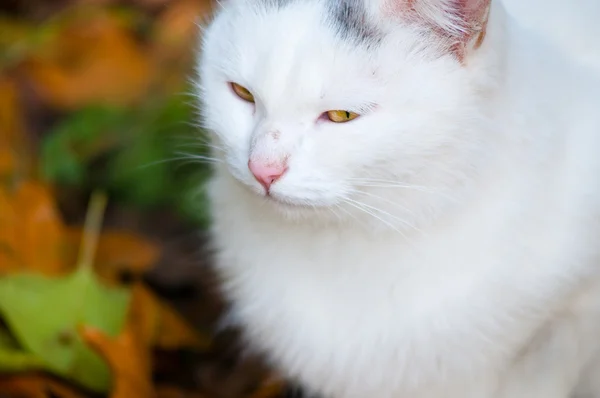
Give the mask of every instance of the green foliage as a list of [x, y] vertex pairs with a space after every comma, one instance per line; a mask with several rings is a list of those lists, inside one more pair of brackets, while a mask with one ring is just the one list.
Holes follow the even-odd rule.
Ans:
[[82, 184], [89, 177], [87, 167], [88, 163], [105, 152], [112, 150], [119, 145], [120, 131], [128, 126], [128, 115], [124, 110], [110, 107], [96, 106], [83, 109], [75, 113], [53, 129], [45, 138], [41, 151], [42, 174], [46, 179], [64, 184]]
[[123, 289], [105, 287], [98, 282], [90, 267], [80, 267], [74, 273], [62, 278], [50, 278], [37, 274], [15, 274], [0, 278], [0, 309], [4, 319], [18, 342], [27, 351], [21, 351], [6, 339], [0, 345], [0, 369], [18, 370], [18, 367], [42, 367], [57, 374], [73, 380], [94, 391], [105, 392], [109, 390], [111, 383], [111, 375], [108, 366], [102, 358], [85, 344], [78, 334], [77, 328], [82, 325], [96, 328], [111, 336], [116, 336], [123, 327], [129, 302], [129, 292]]
[[110, 192], [113, 201], [142, 208], [169, 206], [190, 221], [206, 227], [208, 220], [203, 187], [210, 173], [209, 165], [187, 159], [188, 155], [207, 155], [204, 132], [189, 122], [195, 118], [188, 98], [178, 96], [165, 101], [145, 103], [134, 109], [121, 109], [103, 106], [88, 107], [74, 113], [54, 128], [43, 140], [41, 165], [43, 176], [49, 181], [59, 184], [86, 187], [100, 187]]
[[33, 354], [25, 351], [18, 345], [18, 342], [6, 331], [0, 328], [0, 372], [17, 372], [34, 369], [42, 369], [44, 365], [43, 361]]

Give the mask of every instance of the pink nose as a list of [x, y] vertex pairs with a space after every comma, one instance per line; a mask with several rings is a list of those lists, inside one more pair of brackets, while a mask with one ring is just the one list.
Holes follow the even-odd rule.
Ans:
[[262, 163], [264, 162], [250, 160], [248, 163], [248, 167], [258, 182], [268, 191], [271, 185], [280, 178], [287, 170], [287, 166], [284, 162], [280, 162], [268, 164]]

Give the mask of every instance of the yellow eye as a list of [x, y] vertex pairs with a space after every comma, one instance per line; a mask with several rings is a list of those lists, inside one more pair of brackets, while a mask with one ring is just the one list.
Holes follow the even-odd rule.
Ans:
[[342, 110], [333, 110], [331, 111], [326, 112], [326, 114], [329, 120], [335, 123], [344, 123], [352, 120], [360, 116], [356, 113], [348, 111]]
[[242, 99], [248, 102], [254, 103], [254, 97], [250, 91], [244, 87], [236, 83], [231, 83], [231, 86], [236, 95]]

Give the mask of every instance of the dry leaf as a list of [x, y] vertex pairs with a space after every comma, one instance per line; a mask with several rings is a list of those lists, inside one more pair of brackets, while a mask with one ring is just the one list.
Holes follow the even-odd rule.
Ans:
[[[99, 239], [95, 261], [96, 272], [103, 278], [110, 281], [118, 281], [123, 272], [127, 272], [130, 276], [139, 277], [153, 265], [158, 259], [160, 252], [160, 248], [153, 243], [148, 241], [141, 237], [126, 231], [108, 230], [104, 230]], [[76, 257], [76, 250], [81, 239], [82, 229], [78, 227], [76, 228], [69, 228], [66, 235], [67, 236], [68, 246], [72, 248], [69, 254], [68, 262], [74, 262]]]
[[76, 17], [63, 27], [54, 42], [48, 44], [49, 50], [45, 53], [34, 56], [25, 65], [25, 69], [42, 97], [53, 107], [70, 109], [95, 102], [107, 102], [113, 104], [130, 104], [136, 101], [146, 92], [150, 74], [150, 65], [140, 46], [121, 25], [110, 14], [97, 10], [91, 15], [84, 13]]
[[17, 99], [17, 89], [15, 83], [5, 77], [0, 76], [0, 144], [5, 145], [13, 145], [20, 137], [23, 130], [22, 121], [20, 120]]
[[193, 63], [195, 53], [191, 50], [196, 46], [198, 35], [198, 28], [197, 23], [202, 22], [204, 18], [211, 10], [211, 2], [206, 0], [178, 0], [172, 2], [166, 10], [159, 16], [154, 25], [152, 45], [150, 52], [156, 71], [160, 71], [160, 75], [155, 79], [165, 92], [170, 92], [181, 90], [182, 84], [186, 82], [186, 77], [191, 72], [190, 68]]
[[189, 49], [191, 44], [196, 40], [196, 34], [198, 30], [196, 23], [202, 21], [203, 17], [209, 13], [211, 6], [210, 1], [186, 0], [178, 0], [171, 3], [164, 13], [161, 14], [155, 23], [154, 42], [158, 46], [164, 51], [168, 51], [172, 54], [176, 53], [181, 54], [189, 51], [184, 50]]
[[116, 339], [111, 339], [98, 330], [84, 327], [80, 332], [85, 340], [105, 358], [112, 369], [114, 384], [110, 398], [151, 398], [155, 397], [154, 391], [151, 379], [152, 372], [151, 355], [148, 344], [147, 325], [152, 324], [155, 315], [142, 306], [143, 302], [140, 296], [140, 292], [134, 288], [125, 328]]
[[0, 76], [0, 179], [7, 176], [10, 176], [19, 171], [23, 173], [30, 171], [33, 166], [31, 157], [28, 151], [25, 130], [18, 101], [17, 88], [16, 84], [7, 78]]
[[8, 396], [16, 398], [84, 398], [84, 396], [70, 387], [59, 381], [44, 375], [33, 374], [35, 375], [17, 375], [0, 378], [0, 390], [3, 396]]
[[66, 266], [63, 260], [64, 248], [63, 244], [64, 228], [49, 188], [41, 183], [31, 182], [24, 182], [19, 184], [13, 192], [5, 188], [0, 188], [0, 206], [2, 210], [0, 214], [0, 251], [5, 254], [0, 256], [0, 272], [4, 272], [16, 270], [34, 270], [49, 275], [57, 275], [66, 271], [71, 267]]
[[151, 374], [150, 353], [138, 336], [135, 324], [129, 322], [122, 333], [115, 339], [111, 339], [102, 333], [92, 328], [82, 328], [81, 333], [85, 341], [102, 355], [109, 363], [113, 372], [114, 382], [110, 398], [150, 398], [155, 397], [151, 380]]
[[151, 381], [151, 346], [156, 345], [161, 346], [170, 345], [170, 348], [190, 346], [195, 347], [201, 347], [205, 344], [185, 322], [163, 304], [147, 289], [142, 285], [138, 283], [133, 286], [131, 304], [125, 329], [114, 341], [95, 329], [84, 328], [81, 333], [86, 341], [106, 358], [112, 369], [115, 382], [111, 398], [143, 398], [155, 396]]
[[143, 316], [137, 315], [135, 322], [141, 325], [140, 336], [148, 346], [154, 346], [168, 350], [182, 348], [189, 348], [201, 350], [206, 350], [210, 344], [210, 340], [202, 336], [190, 327], [181, 316], [168, 306], [160, 301], [152, 292], [143, 285], [138, 283], [133, 288], [132, 306], [134, 315], [143, 313]]
[[9, 145], [5, 145], [4, 143], [0, 142], [0, 179], [9, 176], [13, 174], [16, 168], [17, 160], [15, 156], [14, 151]]

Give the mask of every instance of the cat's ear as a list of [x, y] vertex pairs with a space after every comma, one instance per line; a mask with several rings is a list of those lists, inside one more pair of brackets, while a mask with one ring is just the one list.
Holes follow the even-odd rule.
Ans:
[[381, 0], [380, 5], [383, 13], [393, 17], [407, 19], [429, 27], [445, 38], [449, 39], [450, 44], [449, 48], [462, 60], [470, 49], [480, 47], [485, 37], [491, 0]]

